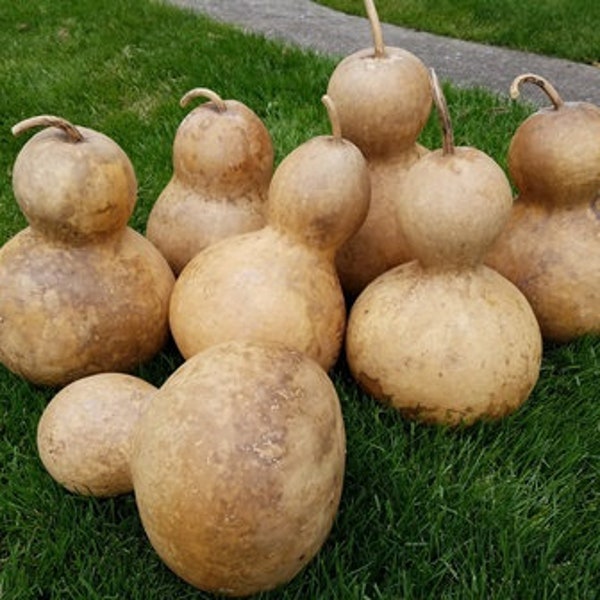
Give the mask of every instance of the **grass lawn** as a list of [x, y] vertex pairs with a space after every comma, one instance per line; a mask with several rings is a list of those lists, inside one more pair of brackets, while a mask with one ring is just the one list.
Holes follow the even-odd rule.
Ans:
[[[342, 363], [331, 372], [342, 400], [347, 433], [348, 453], [344, 495], [332, 534], [315, 560], [285, 588], [260, 597], [290, 599], [507, 598], [594, 598], [600, 586], [600, 493], [598, 487], [600, 436], [600, 338], [587, 338], [562, 346], [546, 346], [541, 379], [524, 408], [501, 422], [452, 431], [409, 423], [359, 392]], [[39, 114], [56, 114], [109, 135], [128, 153], [136, 169], [140, 198], [131, 225], [142, 231], [150, 208], [171, 175], [171, 145], [175, 129], [186, 113], [177, 103], [186, 90], [200, 85], [245, 102], [261, 116], [274, 137], [278, 160], [309, 137], [330, 131], [320, 99], [335, 62], [251, 36], [148, 0], [113, 2], [106, 0], [43, 0], [4, 4], [0, 24], [0, 245], [26, 224], [13, 199], [10, 181], [11, 167], [26, 138], [13, 139], [9, 128], [21, 119]], [[4, 600], [185, 599], [210, 597], [179, 580], [164, 566], [145, 538], [132, 494], [104, 501], [70, 495], [49, 477], [38, 459], [35, 442], [37, 419], [56, 390], [36, 388], [0, 367], [0, 597]], [[478, 91], [446, 87], [458, 144], [474, 145], [491, 154], [504, 167], [508, 140], [529, 109]], [[136, 373], [159, 386], [182, 360], [172, 345]], [[420, 141], [431, 148], [441, 145], [438, 123], [432, 118]]]
[[[532, 1], [508, 0], [376, 0], [377, 8], [382, 21], [461, 39], [497, 45], [589, 63], [600, 63], [600, 29], [597, 25], [600, 21], [600, 3], [589, 0], [538, 0]], [[349, 13], [364, 16], [365, 12], [363, 0], [315, 0], [321, 4]]]

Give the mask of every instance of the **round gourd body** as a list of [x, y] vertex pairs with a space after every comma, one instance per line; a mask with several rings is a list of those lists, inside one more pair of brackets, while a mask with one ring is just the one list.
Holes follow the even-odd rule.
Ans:
[[179, 274], [187, 263], [203, 249], [227, 237], [260, 229], [266, 223], [262, 205], [266, 199], [266, 189], [247, 193], [244, 197], [232, 199], [220, 198], [210, 198], [175, 178], [170, 181], [151, 210], [147, 224], [146, 235], [165, 257], [175, 274]]
[[536, 202], [546, 205], [567, 208], [582, 204], [587, 208], [600, 192], [600, 107], [584, 102], [566, 102], [557, 107], [542, 109], [528, 117], [517, 129], [511, 140], [508, 152], [508, 165], [510, 174], [519, 192], [520, 199], [526, 202]]
[[40, 458], [45, 468], [56, 481], [74, 493], [99, 497], [107, 497], [131, 492], [133, 488], [129, 466], [132, 434], [143, 411], [156, 391], [155, 387], [141, 379], [130, 375], [118, 373], [102, 373], [82, 378], [66, 386], [54, 396], [43, 412], [37, 428], [37, 445]]
[[408, 417], [427, 422], [453, 425], [461, 423], [468, 424], [480, 419], [495, 419], [511, 413], [526, 400], [538, 378], [542, 349], [539, 328], [528, 302], [515, 286], [492, 270], [483, 266], [465, 270], [426, 270], [415, 261], [392, 269], [372, 282], [358, 298], [350, 313], [346, 342], [347, 359], [353, 375], [365, 390], [379, 400], [396, 408]]
[[148, 219], [146, 235], [159, 249], [177, 274], [202, 249], [223, 238], [261, 228], [265, 224], [264, 205], [273, 171], [274, 151], [270, 134], [258, 116], [243, 104], [233, 99], [219, 102], [220, 109], [214, 102], [203, 104], [188, 114], [178, 128], [173, 145], [173, 176], [153, 206]]
[[271, 182], [267, 207], [267, 218], [268, 224], [288, 237], [328, 257], [333, 262], [334, 253], [361, 227], [368, 213], [371, 187], [367, 163], [359, 149], [349, 141], [337, 136], [317, 136], [297, 147], [280, 163]]
[[335, 363], [342, 345], [346, 315], [343, 295], [332, 260], [268, 226], [259, 231], [223, 240], [200, 253], [185, 267], [175, 284], [170, 305], [170, 325], [176, 344], [184, 357], [188, 358], [212, 345], [231, 340], [247, 338], [262, 341], [274, 341], [284, 343], [307, 354], [327, 370]]
[[343, 137], [358, 146], [368, 160], [378, 157], [382, 159], [410, 149], [414, 146], [430, 114], [432, 103], [427, 67], [414, 54], [397, 47], [385, 47], [385, 55], [377, 56], [372, 48], [363, 49], [344, 58], [335, 68], [328, 83], [327, 93], [333, 101], [339, 115]]
[[141, 419], [134, 439], [131, 466], [136, 500], [145, 531], [158, 554], [175, 573], [193, 585], [206, 591], [241, 597], [273, 588], [290, 580], [312, 559], [325, 541], [334, 520], [342, 491], [345, 456], [345, 438], [343, 421], [335, 388], [322, 369], [305, 355], [276, 344], [232, 342], [210, 348], [186, 361], [162, 386]]
[[50, 385], [63, 385], [84, 376], [106, 371], [126, 371], [156, 354], [166, 341], [168, 334], [168, 305], [174, 277], [166, 261], [148, 240], [130, 228], [126, 228], [97, 242], [78, 246], [52, 241], [31, 228], [26, 228], [6, 243], [0, 251], [0, 362], [16, 373], [35, 383]]
[[76, 244], [86, 242], [120, 229], [126, 225], [133, 211], [136, 200], [137, 184], [134, 170], [126, 154], [112, 139], [94, 130], [78, 126], [77, 130], [83, 139], [74, 142], [64, 130], [54, 127], [49, 127], [37, 133], [28, 140], [17, 156], [13, 169], [13, 185], [15, 198], [30, 225], [47, 236]]
[[407, 246], [422, 265], [436, 267], [448, 266], [471, 267], [480, 263], [485, 253], [502, 230], [509, 218], [513, 202], [512, 191], [505, 173], [493, 159], [478, 149], [470, 147], [455, 147], [450, 154], [440, 149], [429, 153], [412, 166], [407, 174], [401, 191], [402, 201], [397, 203], [398, 219], [402, 225]]
[[547, 206], [537, 203], [527, 203], [520, 200], [516, 201], [508, 224], [486, 257], [486, 263], [512, 281], [524, 294], [532, 306], [540, 325], [543, 337], [557, 341], [568, 341], [585, 334], [600, 334], [600, 193], [590, 204], [573, 207]]

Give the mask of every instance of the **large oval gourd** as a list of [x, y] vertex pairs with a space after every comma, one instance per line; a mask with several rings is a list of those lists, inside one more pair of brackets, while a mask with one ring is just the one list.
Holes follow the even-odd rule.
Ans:
[[106, 371], [127, 371], [156, 354], [168, 338], [168, 305], [174, 277], [166, 261], [151, 243], [126, 225], [136, 201], [137, 184], [133, 168], [126, 154], [112, 139], [91, 129], [74, 126], [61, 118], [44, 116], [25, 121], [14, 128], [16, 134], [35, 126], [46, 126], [25, 144], [16, 159], [13, 172], [13, 185], [16, 198], [30, 225], [10, 239], [0, 250], [0, 362], [16, 373], [37, 384], [63, 385], [86, 375]]
[[198, 588], [218, 594], [245, 596], [277, 587], [289, 581], [315, 556], [328, 536], [336, 514], [342, 490], [345, 458], [345, 436], [342, 414], [334, 386], [319, 365], [301, 353], [279, 344], [235, 341], [211, 347], [189, 359], [161, 386], [139, 423], [133, 444], [131, 467], [136, 501], [144, 528], [156, 552], [175, 573]]

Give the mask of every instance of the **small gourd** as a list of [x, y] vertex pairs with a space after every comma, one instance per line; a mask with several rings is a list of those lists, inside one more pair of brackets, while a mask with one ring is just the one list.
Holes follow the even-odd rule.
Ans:
[[508, 154], [509, 172], [518, 190], [517, 196], [509, 223], [486, 257], [486, 263], [496, 269], [520, 288], [533, 307], [545, 338], [565, 342], [585, 334], [600, 334], [600, 107], [586, 102], [564, 102], [551, 84], [536, 74], [523, 74], [515, 79], [511, 88], [513, 98], [518, 97], [520, 84], [529, 82], [539, 86], [550, 98], [552, 106], [538, 111], [526, 119], [517, 129], [510, 143]]
[[178, 127], [173, 146], [173, 176], [155, 203], [148, 218], [146, 235], [164, 255], [175, 273], [179, 274], [190, 259], [207, 246], [226, 237], [259, 229], [264, 225], [264, 205], [273, 170], [274, 150], [270, 134], [258, 116], [244, 104], [235, 100], [224, 100], [213, 91], [205, 88], [195, 88], [186, 93], [180, 101], [182, 108], [195, 98], [206, 98], [210, 101], [197, 107], [187, 115]]
[[356, 146], [341, 137], [333, 105], [325, 98], [332, 122], [333, 135], [315, 137], [298, 147], [281, 162], [274, 174], [269, 191], [267, 225], [259, 231], [231, 237], [208, 247], [191, 260], [181, 273], [174, 287], [170, 307], [170, 324], [174, 339], [185, 359], [212, 345], [234, 339], [249, 339], [281, 342], [306, 353], [327, 370], [334, 364], [341, 349], [346, 319], [344, 296], [335, 270], [334, 255], [339, 246], [355, 232], [365, 218], [369, 201], [369, 178], [365, 160]]
[[367, 159], [371, 181], [371, 203], [368, 215], [358, 232], [344, 244], [338, 253], [336, 263], [343, 288], [351, 296], [355, 296], [374, 278], [389, 269], [413, 258], [404, 240], [403, 232], [397, 217], [396, 207], [405, 173], [428, 150], [416, 142], [431, 112], [431, 96], [427, 69], [420, 59], [404, 49], [384, 45], [380, 23], [373, 1], [366, 0], [365, 4], [372, 28], [374, 47], [361, 50], [346, 57], [336, 67], [329, 80], [327, 92], [335, 104], [340, 117], [342, 135], [356, 145]]
[[73, 493], [98, 497], [107, 497], [128, 493], [133, 490], [130, 467], [132, 435], [143, 412], [148, 406], [157, 389], [149, 383], [137, 377], [121, 373], [100, 373], [79, 379], [62, 388], [51, 400], [42, 413], [37, 427], [37, 448], [42, 463], [53, 479]]
[[486, 154], [472, 147], [455, 147], [444, 97], [432, 72], [434, 96], [443, 121], [444, 147], [425, 156], [407, 172], [403, 191], [406, 201], [399, 203], [400, 220], [405, 228], [407, 241], [417, 259], [382, 274], [361, 293], [351, 311], [347, 331], [346, 352], [351, 372], [363, 388], [377, 399], [398, 409], [407, 417], [427, 422], [451, 425], [501, 417], [513, 411], [525, 401], [538, 379], [541, 356], [541, 336], [533, 311], [517, 288], [496, 272], [482, 264], [483, 255], [508, 219], [512, 201], [511, 187], [502, 169]]
[[126, 154], [113, 140], [94, 130], [73, 125], [60, 117], [42, 116], [23, 121], [13, 128], [15, 135], [34, 127], [45, 126], [25, 144], [16, 158], [13, 173], [14, 195], [29, 224], [0, 248], [0, 361], [10, 370], [37, 384], [63, 385], [89, 374], [110, 371], [127, 371], [156, 354], [168, 338], [168, 304], [174, 277], [165, 259], [147, 239], [126, 225], [136, 201], [137, 185], [133, 168]]
[[140, 420], [133, 439], [131, 470], [136, 502], [144, 528], [154, 549], [170, 569], [193, 586], [219, 595], [246, 596], [288, 583], [318, 552], [332, 528], [342, 492], [345, 463], [345, 431], [339, 400], [333, 383], [315, 361], [280, 344], [234, 341], [209, 348], [186, 361], [160, 388]]

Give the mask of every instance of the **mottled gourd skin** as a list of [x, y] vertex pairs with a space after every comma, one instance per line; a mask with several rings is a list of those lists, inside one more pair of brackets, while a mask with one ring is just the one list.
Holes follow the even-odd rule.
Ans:
[[173, 145], [173, 176], [153, 206], [148, 219], [146, 235], [163, 254], [176, 274], [199, 252], [213, 243], [230, 236], [260, 229], [265, 223], [264, 206], [273, 171], [274, 151], [270, 134], [258, 116], [243, 104], [234, 100], [225, 100], [220, 111], [213, 102], [199, 106], [187, 115], [178, 128]]
[[450, 121], [437, 79], [432, 73], [432, 86], [444, 128], [444, 148], [427, 154], [407, 172], [403, 187], [404, 201], [398, 203], [399, 219], [405, 229], [406, 241], [417, 259], [388, 271], [368, 285], [353, 305], [347, 326], [346, 353], [351, 372], [362, 387], [375, 398], [396, 408], [409, 418], [425, 422], [447, 425], [470, 424], [483, 419], [496, 419], [511, 413], [527, 399], [539, 376], [542, 346], [539, 327], [529, 303], [515, 286], [496, 272], [481, 264], [482, 258], [508, 219], [512, 203], [511, 187], [503, 171], [491, 158], [475, 148], [454, 147]]
[[144, 528], [159, 557], [180, 577], [202, 590], [233, 596], [244, 596], [268, 590], [288, 582], [313, 558], [327, 538], [337, 511], [343, 486], [345, 455], [345, 435], [341, 411], [335, 388], [322, 369], [303, 354], [280, 345], [249, 342], [232, 342], [213, 347], [189, 359], [163, 384], [141, 420], [135, 436], [131, 465], [136, 501]]
[[130, 467], [132, 435], [142, 414], [156, 391], [155, 387], [141, 379], [130, 375], [118, 373], [101, 373], [80, 379], [66, 386], [55, 395], [42, 413], [37, 430], [37, 446], [40, 458], [45, 468], [56, 481], [73, 493], [98, 497], [108, 497], [128, 493], [133, 490]]
[[537, 323], [529, 305], [513, 285], [494, 271], [483, 266], [455, 272], [425, 269], [415, 260], [394, 269], [376, 279], [358, 298], [352, 309], [348, 326], [346, 346], [353, 374], [364, 389], [377, 399], [396, 408], [408, 418], [425, 422], [451, 425], [470, 424], [482, 419], [498, 419], [516, 410], [530, 394], [538, 378], [541, 356], [541, 343]]
[[174, 287], [170, 305], [170, 327], [178, 347], [186, 359], [212, 345], [231, 340], [244, 338], [280, 342], [306, 353], [326, 370], [333, 366], [341, 350], [346, 320], [346, 312], [343, 294], [334, 265], [335, 250], [360, 226], [368, 210], [370, 184], [366, 164], [359, 150], [348, 141], [322, 135], [303, 144], [284, 159], [276, 171], [270, 188], [268, 224], [261, 230], [223, 240], [199, 253], [183, 270]]
[[394, 47], [386, 47], [380, 56], [371, 48], [359, 51], [343, 59], [334, 70], [328, 84], [328, 94], [334, 102], [338, 111], [343, 135], [361, 150], [368, 162], [371, 180], [371, 202], [368, 215], [360, 229], [338, 252], [336, 263], [344, 291], [355, 297], [374, 278], [389, 269], [413, 258], [404, 241], [402, 229], [397, 219], [396, 208], [405, 172], [428, 150], [416, 142], [426, 123], [431, 109], [431, 97], [427, 69], [419, 59], [408, 51]]
[[16, 134], [40, 124], [48, 128], [31, 137], [17, 157], [13, 174], [15, 196], [30, 225], [10, 239], [0, 250], [0, 361], [9, 369], [36, 384], [64, 385], [84, 376], [103, 371], [127, 371], [153, 356], [161, 349], [168, 337], [168, 305], [174, 277], [166, 261], [151, 243], [126, 225], [135, 205], [137, 185], [132, 165], [123, 150], [111, 139], [90, 129], [75, 127], [60, 117], [40, 116], [21, 122], [12, 129]]
[[509, 171], [519, 191], [509, 223], [487, 256], [486, 263], [496, 269], [518, 286], [531, 303], [545, 338], [565, 342], [586, 334], [600, 334], [600, 108], [586, 103], [564, 103], [558, 107], [539, 111], [524, 121], [515, 132], [509, 150]]
[[52, 241], [29, 227], [10, 239], [0, 250], [0, 361], [10, 370], [35, 383], [43, 385], [63, 385], [87, 375], [107, 371], [127, 371], [152, 357], [162, 348], [168, 337], [168, 304], [174, 278], [165, 260], [145, 238], [129, 227], [97, 242], [78, 246]]

